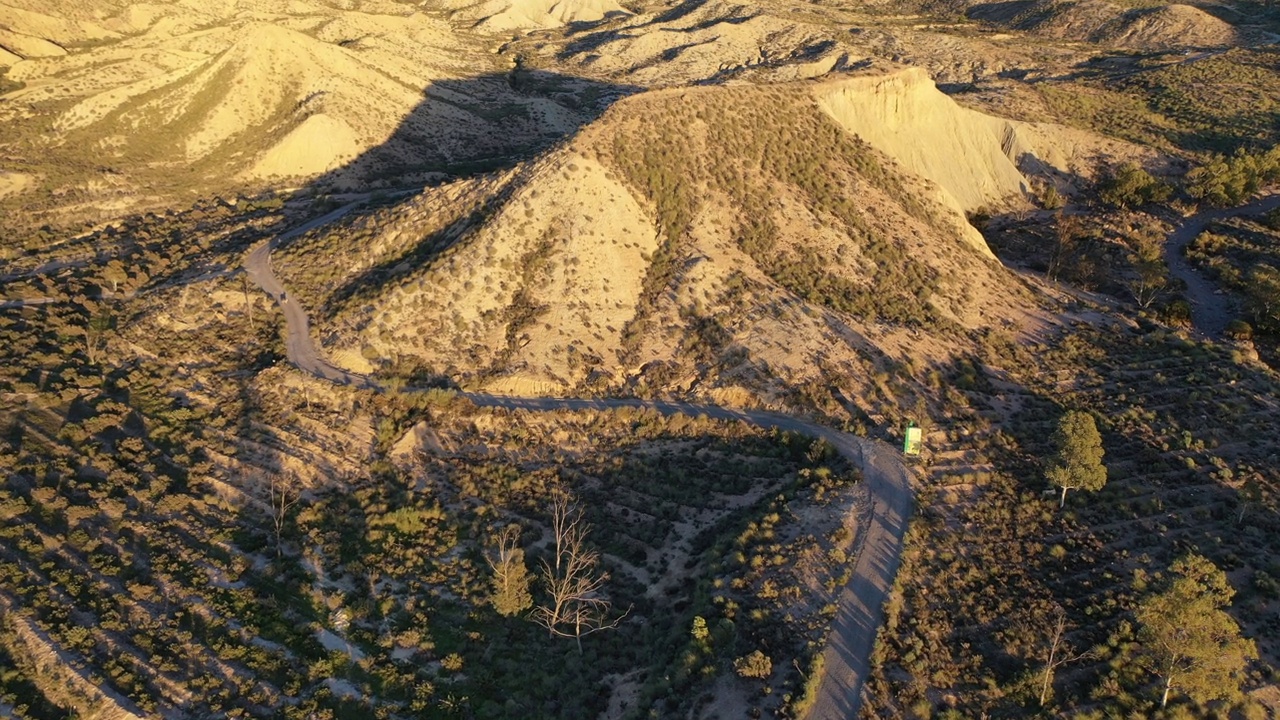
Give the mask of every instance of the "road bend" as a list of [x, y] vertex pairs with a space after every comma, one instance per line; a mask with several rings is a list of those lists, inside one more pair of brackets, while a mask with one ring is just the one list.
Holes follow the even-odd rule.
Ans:
[[1193, 327], [1201, 335], [1210, 339], [1221, 339], [1227, 325], [1233, 317], [1230, 311], [1226, 297], [1214, 283], [1194, 268], [1185, 256], [1185, 248], [1212, 223], [1235, 217], [1244, 217], [1262, 215], [1280, 207], [1280, 194], [1268, 194], [1240, 207], [1204, 211], [1189, 217], [1167, 236], [1164, 251], [1170, 274], [1186, 283], [1186, 296], [1191, 309]]
[[[913, 500], [911, 474], [901, 461], [899, 452], [885, 443], [848, 434], [793, 416], [777, 413], [689, 403], [635, 399], [527, 397], [471, 392], [459, 393], [478, 406], [535, 411], [641, 408], [667, 414], [701, 415], [720, 420], [737, 420], [757, 426], [797, 432], [826, 440], [853, 465], [861, 468], [868, 496], [864, 503], [868, 510], [859, 522], [858, 550], [850, 580], [839, 593], [836, 612], [824, 652], [824, 674], [808, 720], [843, 720], [856, 717], [875, 639], [883, 619], [883, 608], [897, 571]], [[253, 247], [244, 259], [248, 276], [281, 306], [285, 319], [287, 357], [297, 368], [330, 382], [372, 389], [380, 389], [371, 378], [336, 367], [319, 352], [310, 334], [308, 317], [302, 306], [289, 296], [271, 267], [271, 251], [277, 244], [341, 218], [364, 201], [353, 202]]]

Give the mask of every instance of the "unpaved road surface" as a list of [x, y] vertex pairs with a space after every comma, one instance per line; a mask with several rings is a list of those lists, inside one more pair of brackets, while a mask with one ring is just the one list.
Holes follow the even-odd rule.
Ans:
[[1188, 218], [1166, 237], [1165, 258], [1171, 275], [1186, 283], [1186, 293], [1191, 309], [1193, 327], [1199, 334], [1212, 339], [1220, 339], [1227, 325], [1233, 318], [1225, 295], [1217, 294], [1218, 288], [1207, 278], [1193, 267], [1184, 254], [1185, 248], [1213, 222], [1235, 217], [1261, 215], [1280, 207], [1280, 194], [1271, 194], [1239, 207], [1200, 212]]
[[279, 243], [341, 218], [364, 201], [356, 201], [290, 230], [268, 241], [263, 241], [249, 251], [246, 257], [245, 266], [249, 278], [280, 305], [286, 321], [286, 349], [289, 360], [299, 368], [318, 377], [337, 383], [356, 385], [362, 387], [373, 387], [372, 383], [365, 377], [346, 372], [333, 366], [318, 352], [310, 335], [308, 315], [301, 305], [288, 297], [285, 289], [274, 274], [271, 264], [270, 250]]
[[[524, 397], [463, 392], [463, 396], [480, 406], [536, 411], [606, 409], [626, 407], [647, 408], [666, 414], [704, 415], [719, 420], [739, 420], [761, 427], [793, 431], [825, 439], [852, 464], [862, 468], [872, 512], [859, 523], [858, 551], [851, 579], [840, 593], [837, 611], [824, 653], [825, 672], [816, 703], [807, 717], [811, 720], [842, 720], [856, 717], [872, 650], [883, 615], [883, 607], [896, 575], [913, 498], [910, 473], [901, 461], [899, 451], [882, 442], [858, 437], [789, 415], [678, 402], [649, 401], [637, 399]], [[335, 367], [318, 351], [309, 332], [309, 321], [303, 306], [290, 299], [271, 267], [270, 252], [274, 245], [344, 216], [360, 203], [356, 202], [342, 207], [250, 249], [244, 264], [250, 279], [280, 304], [286, 320], [286, 350], [289, 361], [305, 372], [336, 383], [376, 389], [377, 384], [365, 376]]]
[[[884, 605], [897, 571], [913, 499], [909, 472], [903, 465], [898, 451], [882, 443], [849, 436], [844, 436], [858, 444], [864, 476], [873, 505], [869, 520], [870, 526], [860, 529], [859, 542], [864, 543], [856, 554], [856, 566], [850, 580], [842, 590], [838, 602], [838, 608], [824, 652], [825, 674], [815, 702], [808, 716], [812, 720], [857, 719], [861, 698], [861, 689], [869, 670], [870, 659], [877, 633], [883, 621]], [[849, 449], [836, 444], [841, 453], [849, 457]]]

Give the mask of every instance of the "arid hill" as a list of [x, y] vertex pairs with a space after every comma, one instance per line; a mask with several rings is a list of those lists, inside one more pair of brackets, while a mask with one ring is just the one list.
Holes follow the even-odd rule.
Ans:
[[557, 27], [572, 23], [585, 23], [598, 21], [607, 17], [628, 14], [615, 0], [486, 0], [477, 3], [452, 1], [459, 7], [450, 15], [455, 20], [475, 23], [477, 29], [490, 32], [506, 32], [522, 29]]
[[1052, 38], [1087, 42], [1139, 51], [1228, 47], [1240, 41], [1241, 36], [1237, 28], [1192, 5], [1176, 4], [1134, 9], [1104, 0], [1028, 0], [1019, 2], [984, 3], [973, 6], [968, 14], [972, 17]]
[[[655, 378], [716, 397], [746, 394], [765, 400], [833, 376], [861, 387], [870, 359], [883, 351], [896, 358], [942, 363], [969, 344], [972, 331], [1010, 326], [1017, 332], [1034, 304], [1015, 277], [999, 265], [962, 212], [980, 205], [1019, 205], [1028, 184], [1004, 148], [1029, 156], [1034, 150], [1007, 141], [1015, 126], [956, 106], [918, 72], [877, 73], [767, 87], [694, 88], [651, 92], [624, 100], [555, 151], [502, 177], [427, 192], [412, 203], [352, 228], [297, 243], [279, 261], [292, 286], [306, 288], [303, 298], [321, 318], [319, 335], [342, 363], [363, 372], [410, 361], [491, 390], [557, 393], [580, 387], [641, 387]], [[939, 163], [925, 162], [893, 139], [921, 111], [947, 120], [950, 129], [935, 138]]]
[[[114, 208], [185, 194], [257, 191], [324, 178], [325, 186], [366, 186], [391, 177], [400, 183], [500, 160], [548, 145], [596, 113], [594, 102], [580, 102], [574, 94], [593, 84], [566, 77], [547, 92], [509, 77], [511, 62], [491, 54], [484, 38], [458, 31], [453, 23], [400, 4], [380, 4], [355, 10], [295, 3], [260, 3], [182, 15], [167, 5], [141, 20], [142, 7], [90, 23], [90, 13], [68, 10], [62, 22], [40, 21], [23, 10], [0, 15], [0, 46], [11, 50], [0, 117], [10, 128], [0, 143], [6, 149], [3, 170], [37, 179], [29, 205], [66, 206], [71, 198]], [[50, 37], [70, 38], [80, 26], [118, 29], [68, 53]], [[124, 16], [134, 17], [137, 26], [122, 27]], [[600, 87], [591, 98], [610, 96]]]
[[[614, 99], [640, 90], [696, 84], [777, 83], [847, 72], [886, 60], [919, 68], [935, 81], [955, 88], [979, 82], [1002, 90], [984, 96], [999, 114], [1024, 100], [1025, 89], [1008, 81], [1036, 65], [1062, 74], [1089, 53], [1068, 43], [1045, 49], [999, 33], [975, 32], [981, 23], [935, 24], [914, 15], [880, 17], [881, 11], [710, 1], [667, 6], [605, 2], [449, 2], [433, 7], [378, 0], [345, 3], [272, 0], [162, 4], [11, 1], [0, 5], [0, 119], [8, 130], [0, 140], [4, 203], [32, 227], [86, 217], [105, 219], [129, 208], [158, 207], [195, 196], [248, 194], [318, 183], [321, 189], [405, 186], [514, 165], [596, 117]], [[972, 15], [1043, 37], [1092, 40], [1129, 47], [1216, 46], [1230, 40], [1232, 27], [1195, 8], [1180, 6], [1130, 12], [1097, 1], [1093, 5], [1006, 3], [977, 6]], [[1019, 130], [1019, 142], [1070, 163], [1071, 148], [1057, 150]], [[974, 209], [964, 182], [943, 187], [966, 209]], [[1058, 119], [1054, 111], [1033, 103], [1021, 118]], [[889, 152], [918, 173], [923, 169], [899, 153]], [[1090, 178], [1094, 170], [1080, 165], [1078, 177]]]

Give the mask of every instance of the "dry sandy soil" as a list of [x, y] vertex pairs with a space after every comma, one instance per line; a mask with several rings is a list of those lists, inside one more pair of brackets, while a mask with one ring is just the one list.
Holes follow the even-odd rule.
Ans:
[[[10, 0], [0, 4], [0, 65], [7, 81], [23, 84], [0, 101], [0, 121], [9, 124], [14, 161], [0, 161], [0, 170], [48, 175], [55, 189], [38, 204], [113, 209], [168, 202], [180, 194], [240, 191], [315, 181], [327, 188], [422, 182], [464, 168], [507, 164], [573, 132], [616, 97], [645, 89], [709, 82], [772, 83], [819, 77], [887, 59], [921, 68], [936, 82], [960, 83], [989, 80], [1030, 67], [1065, 69], [1091, 52], [1071, 43], [1030, 45], [1015, 35], [979, 32], [975, 23], [950, 26], [871, 8], [859, 10], [767, 3], [750, 7], [715, 1], [669, 7], [599, 0], [496, 0], [415, 5], [381, 0], [346, 2], [251, 0], [211, 4]], [[1098, 0], [1009, 15], [974, 9], [975, 17], [1054, 38], [1140, 49], [1217, 47], [1236, 40], [1238, 30], [1194, 7], [1179, 5], [1128, 12]], [[965, 206], [992, 188], [959, 191], [959, 184], [947, 189]], [[1020, 134], [1019, 141], [1044, 149], [1045, 143]], [[1006, 173], [995, 181], [1005, 188], [1017, 179]]]
[[[561, 148], [489, 182], [434, 188], [377, 219], [348, 250], [313, 269], [307, 244], [276, 261], [294, 280], [324, 272], [331, 290], [373, 271], [383, 286], [331, 319], [316, 317], [317, 332], [335, 362], [362, 374], [393, 358], [413, 355], [423, 363], [488, 391], [556, 395], [591, 384], [625, 386], [636, 382], [654, 361], [675, 362], [674, 385], [711, 400], [774, 404], [786, 388], [838, 377], [851, 398], [873, 395], [869, 357], [881, 352], [896, 361], [943, 365], [969, 347], [962, 334], [924, 333], [889, 322], [856, 322], [780, 285], [737, 241], [744, 220], [731, 198], [716, 199], [715, 178], [694, 171], [698, 153], [722, 155], [712, 138], [695, 138], [682, 165], [703, 192], [674, 263], [679, 269], [655, 303], [645, 332], [628, 331], [644, 305], [646, 274], [666, 241], [651, 198], [626, 178], [615, 141], [678, 106], [731, 115], [740, 107], [772, 104], [861, 138], [924, 206], [903, 205], [850, 166], [847, 181], [870, 233], [926, 266], [942, 288], [929, 303], [958, 328], [1020, 331], [1038, 316], [1037, 304], [997, 262], [964, 215], [978, 208], [1026, 207], [1033, 182], [1051, 182], [1057, 174], [1083, 175], [1118, 144], [1058, 127], [1008, 121], [958, 106], [917, 69], [882, 68], [829, 79], [775, 85], [783, 100], [743, 87], [651, 92], [622, 101]], [[771, 205], [751, 212], [772, 217], [780, 247], [810, 247], [843, 259], [830, 271], [858, 285], [871, 282], [864, 237], [836, 223], [781, 179], [771, 183]], [[418, 241], [441, 234], [458, 238], [427, 264], [376, 272]], [[724, 336], [710, 361], [725, 370], [713, 371], [691, 354], [704, 318], [716, 318]], [[451, 225], [450, 206], [488, 206], [482, 221]], [[348, 229], [331, 232], [324, 247], [343, 247]], [[327, 300], [302, 293], [299, 300], [315, 311]]]
[[[285, 314], [325, 377], [342, 380], [414, 362], [481, 392], [538, 398], [593, 394], [673, 395], [737, 408], [814, 410], [834, 419], [894, 426], [925, 398], [917, 379], [944, 372], [986, 340], [1017, 339], [1052, 322], [1051, 299], [1000, 264], [966, 216], [983, 211], [1028, 212], [1045, 185], [1072, 192], [1117, 159], [1166, 160], [1149, 151], [1058, 125], [1002, 118], [1010, 76], [1065, 74], [1098, 50], [1215, 50], [1256, 36], [1187, 4], [1134, 10], [1098, 0], [973, 6], [966, 21], [945, 21], [890, 7], [836, 8], [794, 3], [621, 3], [614, 0], [467, 0], [414, 4], [384, 0], [243, 0], [160, 3], [0, 0], [0, 214], [32, 223], [113, 213], [216, 193], [414, 187], [411, 200], [297, 240], [275, 259], [291, 284]], [[238, 294], [190, 292], [157, 320], [179, 334], [243, 306]], [[841, 309], [831, 298], [872, 299], [909, 293], [925, 320]], [[276, 453], [248, 441], [210, 460], [223, 474], [245, 474]], [[277, 470], [320, 476], [359, 471], [336, 453], [322, 466], [302, 451], [274, 460]], [[962, 105], [938, 87], [983, 83], [994, 89], [977, 108]], [[374, 430], [360, 426], [324, 440], [336, 448], [368, 449]], [[283, 397], [311, 388], [270, 371], [259, 379]], [[117, 699], [83, 688], [104, 717], [129, 717]], [[36, 634], [19, 629], [32, 654], [54, 661]], [[407, 455], [432, 437], [416, 432], [397, 447]], [[827, 693], [824, 713], [839, 715], [838, 696]], [[886, 266], [911, 270], [884, 280]]]

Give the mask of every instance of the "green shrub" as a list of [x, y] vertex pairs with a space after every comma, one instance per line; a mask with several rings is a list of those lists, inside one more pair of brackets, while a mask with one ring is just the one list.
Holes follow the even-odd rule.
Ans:
[[1240, 319], [1236, 319], [1229, 322], [1225, 329], [1225, 333], [1228, 338], [1238, 341], [1246, 341], [1252, 339], [1253, 333], [1253, 327], [1248, 323]]
[[1280, 270], [1270, 266], [1261, 265], [1250, 270], [1245, 287], [1248, 301], [1248, 308], [1256, 323], [1263, 329], [1269, 332], [1280, 332]]
[[1040, 203], [1043, 208], [1047, 210], [1057, 210], [1062, 208], [1065, 204], [1065, 198], [1052, 183], [1045, 185], [1044, 189], [1040, 192], [1039, 197]]
[[1230, 157], [1215, 155], [1206, 163], [1190, 171], [1186, 176], [1187, 190], [1192, 197], [1218, 207], [1227, 207], [1240, 204], [1256, 193], [1262, 185], [1280, 179], [1280, 148], [1274, 148], [1261, 154], [1250, 154], [1240, 150]]
[[772, 660], [758, 649], [749, 654], [735, 659], [734, 668], [738, 675], [744, 678], [767, 679], [772, 673]]
[[25, 83], [7, 77], [8, 68], [0, 68], [0, 95], [21, 89], [25, 87]]
[[1191, 321], [1191, 308], [1188, 302], [1179, 298], [1167, 304], [1161, 311], [1160, 316], [1162, 321], [1170, 325], [1186, 327], [1190, 325]]
[[825, 675], [825, 661], [823, 656], [820, 652], [812, 658], [808, 672], [805, 677], [804, 684], [801, 696], [795, 700], [792, 709], [792, 716], [799, 718], [804, 717], [816, 701], [818, 690]]
[[1104, 202], [1117, 207], [1126, 208], [1167, 201], [1172, 193], [1172, 187], [1166, 183], [1155, 178], [1135, 163], [1127, 162], [1110, 172], [1099, 184], [1099, 195]]

